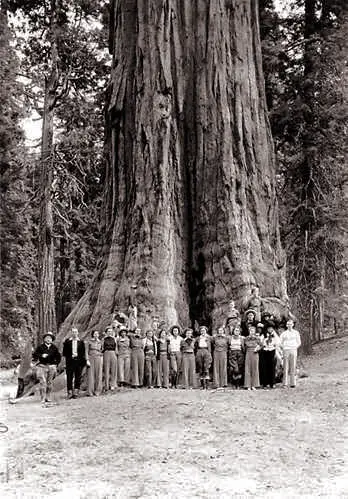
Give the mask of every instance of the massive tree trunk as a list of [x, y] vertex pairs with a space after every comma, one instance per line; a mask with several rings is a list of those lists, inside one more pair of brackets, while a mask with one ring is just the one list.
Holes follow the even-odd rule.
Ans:
[[132, 0], [124, 1], [114, 0], [111, 18], [111, 46], [113, 61], [107, 107], [107, 147], [108, 157], [105, 182], [105, 241], [100, 267], [92, 285], [65, 323], [62, 335], [73, 322], [82, 329], [106, 325], [115, 310], [126, 308], [133, 284], [138, 286], [136, 297], [141, 324], [145, 325], [155, 313], [170, 324], [178, 322], [186, 325], [196, 321], [215, 326], [223, 320], [232, 296], [239, 304], [253, 283], [259, 284], [263, 295], [286, 299], [284, 255], [280, 245], [275, 184], [275, 163], [265, 101], [260, 48], [257, 1], [251, 0], [232, 1], [228, 0], [181, 2], [174, 0]]
[[57, 31], [57, 3], [53, 0], [51, 2], [51, 12], [49, 36], [51, 65], [49, 74], [45, 80], [45, 87], [42, 132], [41, 153], [41, 165], [39, 194], [40, 204], [39, 235], [39, 249], [38, 253], [39, 265], [39, 294], [38, 298], [39, 306], [39, 332], [37, 340], [47, 331], [51, 331], [55, 332], [56, 328], [55, 296], [54, 275], [54, 250], [53, 227], [52, 189], [54, 165], [53, 137], [54, 123], [54, 110], [57, 96], [56, 95], [59, 81], [58, 66]]

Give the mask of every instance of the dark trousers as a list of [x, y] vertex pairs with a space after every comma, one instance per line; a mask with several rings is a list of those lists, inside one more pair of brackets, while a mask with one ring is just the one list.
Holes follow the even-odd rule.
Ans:
[[144, 379], [146, 386], [151, 387], [156, 383], [157, 375], [157, 362], [155, 354], [147, 354], [149, 355], [145, 355], [144, 374]]
[[204, 348], [200, 348], [197, 350], [196, 357], [196, 369], [201, 379], [209, 379], [209, 371], [212, 361], [212, 357], [208, 349]]
[[70, 359], [66, 364], [67, 387], [67, 391], [72, 391], [74, 387], [74, 389], [80, 389], [81, 381], [81, 376], [83, 367], [80, 360], [78, 359]]
[[269, 386], [273, 387], [275, 383], [275, 371], [276, 363], [275, 354], [275, 350], [269, 351], [261, 350], [259, 354], [259, 359], [260, 381], [261, 386]]

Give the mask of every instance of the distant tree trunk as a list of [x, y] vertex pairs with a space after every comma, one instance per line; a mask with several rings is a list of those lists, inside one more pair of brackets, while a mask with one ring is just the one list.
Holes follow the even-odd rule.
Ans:
[[170, 0], [151, 2], [131, 0], [113, 0], [111, 14], [111, 45], [113, 65], [107, 104], [107, 164], [105, 184], [105, 217], [106, 235], [101, 264], [93, 283], [66, 322], [63, 330], [73, 322], [86, 329], [109, 322], [113, 311], [127, 306], [132, 286], [136, 284], [140, 323], [145, 325], [153, 313], [165, 319], [169, 325], [179, 321], [183, 324], [197, 322], [215, 326], [223, 322], [231, 296], [240, 303], [252, 284], [259, 283], [262, 294], [286, 299], [285, 258], [280, 244], [275, 186], [275, 163], [265, 100], [260, 48], [257, 2], [253, 0], [177, 2]]
[[55, 297], [54, 274], [54, 253], [52, 195], [52, 189], [54, 165], [53, 144], [54, 114], [54, 110], [58, 85], [58, 56], [56, 36], [57, 25], [56, 20], [55, 2], [51, 1], [51, 8], [50, 42], [51, 62], [50, 74], [46, 78], [45, 87], [42, 134], [41, 156], [40, 193], [39, 248], [39, 337], [48, 331], [56, 331]]

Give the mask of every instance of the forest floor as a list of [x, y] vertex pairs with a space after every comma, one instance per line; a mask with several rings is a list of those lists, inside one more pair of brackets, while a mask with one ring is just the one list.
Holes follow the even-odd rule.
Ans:
[[152, 390], [127, 390], [96, 398], [82, 397], [73, 401], [65, 400], [64, 392], [55, 393], [57, 405], [42, 408], [36, 395], [15, 405], [9, 405], [4, 396], [14, 388], [3, 373], [2, 398], [0, 403], [1, 419], [8, 427], [8, 433], [0, 433], [0, 444], [3, 451], [0, 470], [0, 494], [2, 498], [171, 498], [245, 498], [252, 497], [275, 498], [319, 497], [332, 498], [348, 497], [348, 338], [341, 338], [317, 345], [313, 356], [303, 358], [303, 368], [308, 376], [301, 378], [296, 389], [283, 389], [250, 391]]

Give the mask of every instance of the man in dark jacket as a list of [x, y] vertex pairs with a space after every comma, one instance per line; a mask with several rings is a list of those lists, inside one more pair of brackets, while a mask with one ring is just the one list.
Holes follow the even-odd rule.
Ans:
[[32, 359], [33, 363], [32, 368], [35, 364], [36, 372], [36, 376], [40, 384], [40, 394], [42, 402], [51, 402], [52, 384], [57, 372], [57, 367], [61, 359], [61, 356], [57, 348], [53, 343], [55, 337], [52, 332], [47, 332], [43, 338], [43, 343], [37, 347], [33, 354]]
[[79, 333], [77, 328], [73, 327], [71, 331], [72, 335], [71, 337], [65, 340], [63, 347], [63, 355], [66, 361], [67, 389], [69, 399], [76, 399], [80, 390], [82, 370], [86, 363], [86, 354], [84, 341], [79, 338]]

